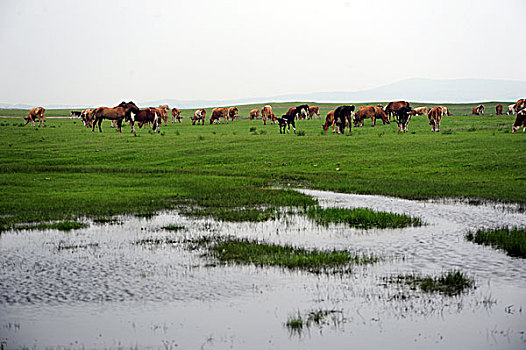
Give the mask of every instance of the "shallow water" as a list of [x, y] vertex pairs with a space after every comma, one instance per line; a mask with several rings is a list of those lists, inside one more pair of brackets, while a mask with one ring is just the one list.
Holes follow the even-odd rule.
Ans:
[[[92, 225], [88, 228], [66, 233], [52, 230], [3, 233], [0, 237], [0, 340], [7, 348], [29, 347], [45, 348], [262, 349], [318, 348], [328, 346], [338, 349], [391, 347], [450, 348], [526, 348], [526, 260], [508, 257], [505, 253], [467, 242], [464, 237], [468, 230], [507, 225], [526, 226], [526, 215], [503, 205], [470, 206], [459, 203], [440, 203], [413, 201], [377, 196], [348, 195], [317, 191], [300, 190], [318, 199], [324, 207], [364, 207], [421, 217], [428, 225], [402, 229], [362, 230], [340, 225], [321, 227], [302, 216], [289, 216], [263, 223], [226, 223], [205, 219], [197, 220], [169, 212], [146, 219], [127, 216], [120, 217], [121, 224]], [[383, 259], [378, 264], [356, 267], [347, 275], [319, 275], [276, 268], [258, 268], [251, 266], [216, 266], [199, 251], [191, 251], [179, 240], [213, 234], [252, 238], [304, 247], [348, 249], [361, 253], [373, 253]], [[437, 275], [452, 269], [459, 269], [475, 280], [476, 288], [457, 298], [426, 294], [384, 282], [386, 277], [410, 273]], [[290, 316], [321, 310], [337, 310], [321, 326], [312, 326], [301, 333], [291, 333], [284, 325]], [[160, 228], [170, 224], [185, 226], [184, 230], [175, 233]], [[134, 244], [148, 238], [176, 243], [156, 244]]]

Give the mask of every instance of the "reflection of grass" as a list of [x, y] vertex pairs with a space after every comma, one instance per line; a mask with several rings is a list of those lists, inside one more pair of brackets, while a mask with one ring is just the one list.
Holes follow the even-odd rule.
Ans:
[[0, 231], [15, 230], [42, 230], [55, 229], [61, 231], [69, 231], [77, 229], [86, 228], [89, 226], [85, 223], [70, 221], [62, 221], [64, 222], [48, 223], [29, 224], [17, 225], [4, 225], [0, 226]]
[[515, 227], [511, 229], [504, 227], [503, 228], [491, 229], [480, 229], [474, 234], [470, 231], [466, 237], [469, 241], [484, 245], [489, 245], [496, 248], [505, 250], [510, 256], [526, 258], [526, 230]]
[[185, 229], [185, 227], [183, 226], [179, 226], [171, 224], [172, 225], [169, 225], [162, 227], [162, 229], [170, 231], [180, 231]]
[[201, 209], [184, 212], [185, 215], [196, 216], [210, 216], [218, 220], [233, 222], [262, 222], [279, 218], [279, 212], [272, 208], [263, 209], [251, 208], [247, 209], [231, 208], [209, 208], [205, 209]]
[[370, 228], [376, 227], [381, 228], [401, 228], [409, 226], [419, 226], [422, 224], [420, 219], [405, 215], [385, 212], [378, 212], [365, 208], [346, 209], [336, 208], [329, 208], [325, 209], [315, 206], [317, 207], [312, 207], [307, 210], [307, 216], [319, 224], [326, 225], [330, 223], [346, 223], [353, 227]]
[[198, 246], [203, 246], [207, 248], [212, 256], [223, 263], [248, 264], [252, 264], [258, 266], [278, 266], [293, 269], [300, 269], [317, 273], [330, 271], [338, 268], [342, 268], [352, 264], [364, 264], [377, 262], [377, 258], [373, 256], [362, 256], [354, 255], [345, 250], [335, 250], [323, 251], [314, 249], [310, 250], [301, 248], [297, 248], [287, 245], [279, 245], [235, 238], [210, 238], [206, 237], [192, 242]]
[[409, 285], [414, 288], [418, 287], [425, 292], [436, 292], [450, 296], [457, 295], [474, 286], [474, 281], [461, 272], [459, 271], [451, 271], [437, 277], [430, 276], [420, 277], [412, 275], [400, 276], [397, 279], [398, 282], [402, 282]]
[[331, 315], [332, 322], [334, 326], [339, 326], [343, 321], [343, 316], [342, 311], [332, 310], [326, 310], [321, 309], [317, 310], [313, 310], [303, 315], [299, 312], [296, 314], [288, 317], [288, 319], [285, 325], [289, 330], [291, 334], [301, 336], [302, 332], [305, 327], [309, 328], [314, 325], [320, 327], [325, 324], [329, 324], [327, 317]]

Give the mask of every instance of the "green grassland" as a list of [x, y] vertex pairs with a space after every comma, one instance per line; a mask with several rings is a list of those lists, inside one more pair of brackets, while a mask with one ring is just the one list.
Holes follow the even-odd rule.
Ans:
[[[92, 217], [109, 216], [121, 213], [146, 214], [183, 205], [200, 208], [209, 213], [226, 208], [252, 208], [290, 206], [305, 207], [317, 204], [311, 198], [291, 190], [276, 190], [276, 188], [303, 187], [352, 193], [381, 194], [415, 199], [464, 197], [520, 203], [526, 207], [526, 134], [511, 134], [511, 126], [516, 116], [493, 116], [495, 103], [485, 103], [487, 116], [471, 116], [472, 105], [448, 105], [453, 116], [443, 118], [440, 133], [431, 133], [426, 116], [412, 117], [407, 134], [398, 134], [396, 124], [353, 128], [351, 136], [323, 132], [321, 127], [326, 113], [337, 105], [320, 104], [323, 119], [297, 121], [297, 127], [304, 136], [280, 135], [277, 126], [248, 120], [248, 111], [262, 105], [240, 106], [240, 120], [226, 124], [208, 125], [211, 109], [207, 109], [207, 125], [192, 126], [190, 120], [193, 110], [182, 110], [183, 123], [164, 126], [160, 135], [143, 128], [133, 135], [127, 125], [119, 135], [105, 120], [102, 134], [85, 128], [79, 119], [48, 119], [45, 128], [21, 126], [26, 110], [0, 110], [0, 115], [13, 115], [19, 118], [0, 118], [0, 224], [48, 220], [63, 220], [85, 215]], [[296, 103], [272, 104], [278, 117]], [[46, 115], [69, 115], [70, 110], [47, 111]]]

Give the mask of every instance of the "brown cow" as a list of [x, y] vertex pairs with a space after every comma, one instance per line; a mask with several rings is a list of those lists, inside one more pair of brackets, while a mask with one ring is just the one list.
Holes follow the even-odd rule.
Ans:
[[448, 108], [445, 106], [438, 106], [441, 107], [442, 111], [442, 117], [447, 116], [451, 116], [451, 115]]
[[389, 119], [383, 109], [379, 107], [373, 106], [362, 106], [356, 113], [354, 119], [354, 126], [356, 127], [360, 126], [364, 126], [365, 122], [365, 119], [371, 119], [373, 128], [376, 124], [376, 120], [379, 118], [382, 119], [383, 123], [391, 124], [390, 123]]
[[526, 99], [520, 99], [515, 103], [514, 110], [517, 114], [518, 112], [526, 107]]
[[397, 101], [395, 102], [390, 102], [384, 109], [384, 110], [386, 114], [389, 118], [398, 116], [397, 115], [396, 111], [397, 112], [399, 108], [406, 107], [410, 107], [409, 103], [405, 101]]
[[202, 125], [204, 125], [206, 117], [206, 110], [204, 109], [198, 109], [194, 112], [194, 116], [192, 120], [192, 125], [196, 124], [197, 121], [198, 126], [200, 121], [202, 122]]
[[315, 114], [319, 119], [320, 115], [319, 110], [319, 106], [310, 106], [309, 104], [309, 119], [312, 119]]
[[440, 122], [443, 115], [443, 111], [441, 106], [438, 106], [431, 109], [428, 114], [429, 121], [429, 125], [433, 126], [432, 127], [432, 132], [439, 132], [440, 130]]
[[521, 126], [523, 127], [523, 131], [521, 132], [525, 133], [526, 131], [526, 109], [523, 108], [522, 110], [517, 113], [517, 116], [515, 121], [513, 125], [512, 126], [512, 133], [516, 133], [520, 128]]
[[114, 108], [103, 107], [99, 107], [95, 109], [92, 113], [92, 132], [93, 132], [98, 121], [99, 132], [102, 132], [101, 125], [103, 119], [107, 119], [109, 120], [116, 121], [117, 127], [117, 132], [121, 133], [121, 128], [122, 122], [125, 117], [130, 118], [135, 114], [139, 112], [139, 108], [131, 101], [127, 103], [123, 102]]
[[503, 105], [501, 104], [497, 104], [496, 109], [496, 115], [502, 115], [503, 113], [502, 114], [503, 110]]
[[413, 109], [412, 110], [411, 114], [414, 116], [421, 115], [428, 115], [429, 110], [427, 106], [422, 106], [424, 107], [417, 107]]
[[230, 107], [228, 110], [228, 115], [232, 122], [238, 118], [238, 108], [236, 107]]
[[43, 107], [34, 107], [29, 110], [28, 115], [23, 119], [27, 122], [23, 125], [27, 125], [30, 121], [32, 122], [32, 126], [35, 126], [35, 119], [38, 118], [39, 120], [39, 127], [43, 125], [44, 127], [45, 125], [45, 108]]
[[262, 107], [261, 112], [262, 118], [263, 120], [265, 126], [267, 121], [267, 120], [270, 116], [271, 119], [273, 114], [272, 107], [269, 105], [265, 105], [267, 106]]
[[[167, 125], [167, 118], [168, 120], [167, 114], [167, 110], [169, 110], [170, 109], [161, 108], [161, 106], [157, 107], [150, 107], [148, 108], [154, 109], [156, 113], [158, 113], [161, 119], [164, 120], [165, 126]], [[166, 105], [161, 105], [164, 106], [168, 106]]]
[[336, 133], [335, 132], [334, 112], [336, 111], [332, 110], [327, 113], [325, 124], [322, 125], [323, 130], [326, 131], [328, 130], [330, 124], [331, 126], [332, 124], [332, 133]]
[[253, 109], [250, 111], [249, 118], [250, 120], [257, 119], [259, 117], [259, 113], [260, 113], [259, 109]]
[[484, 106], [482, 104], [477, 106], [472, 109], [472, 115], [484, 115]]
[[216, 123], [216, 122], [220, 123], [220, 119], [221, 117], [223, 118], [225, 122], [227, 122], [227, 118], [228, 112], [227, 108], [221, 107], [223, 108], [215, 108], [212, 110], [212, 114], [210, 118], [210, 124]]
[[179, 109], [174, 107], [171, 111], [172, 115], [172, 122], [175, 122], [176, 119], [180, 124], [182, 118]]
[[89, 109], [84, 109], [86, 110], [81, 111], [81, 120], [82, 120], [85, 127], [92, 127], [92, 114], [93, 110]]

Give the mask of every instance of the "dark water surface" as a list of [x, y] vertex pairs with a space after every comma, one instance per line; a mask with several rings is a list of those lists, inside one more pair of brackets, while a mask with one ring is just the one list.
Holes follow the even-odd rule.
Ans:
[[[378, 196], [351, 195], [317, 191], [300, 190], [318, 199], [323, 207], [363, 207], [418, 216], [426, 222], [426, 226], [392, 230], [386, 229], [362, 230], [340, 225], [321, 227], [302, 216], [294, 215], [263, 223], [225, 223], [206, 219], [194, 220], [169, 211], [147, 219], [125, 216], [119, 218], [120, 224], [92, 225], [88, 228], [66, 233], [53, 230], [9, 232], [0, 235], [0, 340], [7, 349], [24, 347], [33, 348], [267, 349], [372, 348], [455, 348], [526, 349], [526, 260], [510, 257], [500, 251], [467, 242], [464, 237], [469, 230], [507, 225], [526, 226], [526, 215], [509, 206], [492, 204], [469, 206], [464, 204], [411, 201]], [[330, 249], [334, 248], [374, 254], [383, 258], [378, 264], [355, 267], [351, 273], [343, 275], [319, 275], [276, 268], [259, 268], [251, 266], [215, 266], [214, 262], [201, 256], [204, 251], [190, 250], [181, 240], [205, 235], [231, 235], [312, 248]], [[475, 279], [476, 287], [458, 298], [424, 293], [386, 282], [389, 277], [410, 273], [438, 275], [454, 268]], [[321, 325], [313, 325], [299, 333], [290, 333], [285, 324], [290, 317], [299, 314], [304, 316], [313, 310], [334, 310]], [[170, 232], [160, 228], [170, 224], [184, 226], [185, 230]]]

